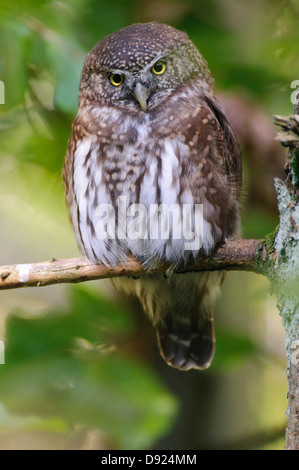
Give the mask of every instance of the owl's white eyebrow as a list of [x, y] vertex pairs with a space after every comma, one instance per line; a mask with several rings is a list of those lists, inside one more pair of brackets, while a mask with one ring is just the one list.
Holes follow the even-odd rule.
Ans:
[[[131, 74], [132, 73], [126, 70], [120, 69], [107, 68], [105, 67], [100, 70], [101, 73], [107, 74], [111, 74], [111, 73], [115, 74], [119, 74], [125, 76], [130, 76]], [[162, 60], [166, 62], [169, 54], [165, 54], [162, 56], [156, 56], [156, 58], [152, 60], [149, 64], [145, 65], [145, 66], [143, 69], [149, 69], [157, 62], [161, 60]], [[142, 69], [134, 72], [134, 74], [139, 73]]]
[[162, 61], [167, 62], [167, 58], [169, 54], [168, 55], [158, 56], [145, 67], [150, 68], [157, 62]]
[[124, 76], [128, 76], [131, 74], [128, 71], [119, 69], [112, 69], [104, 68], [106, 69], [101, 69], [100, 72], [107, 75], [112, 74], [118, 74]]
[[166, 63], [167, 65], [168, 59], [167, 61], [169, 53], [166, 55], [160, 56], [156, 56], [156, 58], [154, 59], [148, 64], [144, 66], [143, 70], [148, 72], [149, 71], [150, 71], [155, 64], [160, 61], [162, 61]]

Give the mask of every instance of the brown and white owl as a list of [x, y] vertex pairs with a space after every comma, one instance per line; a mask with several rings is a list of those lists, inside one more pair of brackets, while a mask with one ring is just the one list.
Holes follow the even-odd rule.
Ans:
[[206, 62], [185, 33], [163, 24], [148, 23], [131, 25], [102, 39], [87, 56], [81, 76], [78, 114], [74, 120], [64, 167], [64, 178], [67, 202], [78, 243], [84, 255], [92, 262], [108, 265], [125, 264], [128, 256], [132, 255], [142, 261], [149, 273], [138, 279], [118, 279], [117, 286], [137, 295], [157, 331], [158, 344], [162, 356], [168, 364], [182, 370], [207, 368], [212, 360], [215, 345], [212, 306], [223, 277], [221, 272], [177, 274], [155, 274], [150, 272], [161, 260], [174, 267], [190, 259], [209, 255], [219, 243], [236, 234], [239, 225], [238, 204], [241, 187], [241, 154], [231, 127], [220, 105], [213, 96], [213, 81]]

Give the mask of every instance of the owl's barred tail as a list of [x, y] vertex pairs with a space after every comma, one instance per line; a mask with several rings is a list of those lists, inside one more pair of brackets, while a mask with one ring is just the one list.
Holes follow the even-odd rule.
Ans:
[[122, 278], [117, 278], [114, 282], [128, 293], [134, 293], [139, 299], [145, 311], [156, 329], [158, 344], [161, 355], [168, 365], [181, 370], [198, 369], [206, 369], [211, 363], [215, 349], [214, 326], [212, 306], [224, 276], [222, 272], [214, 272], [198, 273], [172, 274], [166, 279], [163, 274], [150, 274], [135, 280]]
[[215, 341], [212, 309], [208, 315], [202, 315], [198, 318], [184, 318], [183, 324], [179, 321], [175, 323], [172, 320], [173, 316], [168, 314], [163, 325], [157, 327], [157, 336], [160, 352], [165, 361], [171, 366], [184, 371], [191, 369], [204, 369], [208, 368], [213, 358], [215, 349]]

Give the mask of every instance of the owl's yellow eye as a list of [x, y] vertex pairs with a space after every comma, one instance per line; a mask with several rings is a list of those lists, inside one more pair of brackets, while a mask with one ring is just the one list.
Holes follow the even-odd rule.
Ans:
[[124, 79], [124, 77], [122, 75], [118, 74], [111, 74], [109, 77], [110, 83], [114, 86], [116, 87], [121, 85]]
[[152, 72], [157, 75], [161, 75], [165, 72], [166, 68], [166, 63], [164, 61], [160, 60], [155, 63], [151, 69]]

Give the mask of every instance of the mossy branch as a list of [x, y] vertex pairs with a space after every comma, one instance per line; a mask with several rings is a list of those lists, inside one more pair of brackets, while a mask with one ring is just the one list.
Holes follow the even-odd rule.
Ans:
[[287, 184], [277, 179], [275, 181], [280, 217], [279, 229], [275, 241], [275, 254], [274, 275], [272, 281], [272, 288], [277, 296], [277, 303], [286, 333], [287, 372], [288, 384], [288, 399], [286, 441], [286, 450], [299, 450], [299, 255], [299, 137], [299, 105], [296, 101], [294, 108], [294, 115], [286, 117], [274, 116], [274, 122], [282, 128], [276, 139], [289, 148], [285, 169], [287, 176]]
[[299, 184], [299, 114], [295, 114], [287, 117], [277, 115], [273, 116], [273, 122], [277, 125], [281, 127], [281, 131], [277, 133], [276, 139], [284, 146], [289, 148], [289, 150], [286, 161], [285, 170], [290, 179], [294, 189], [294, 192], [298, 194]]

